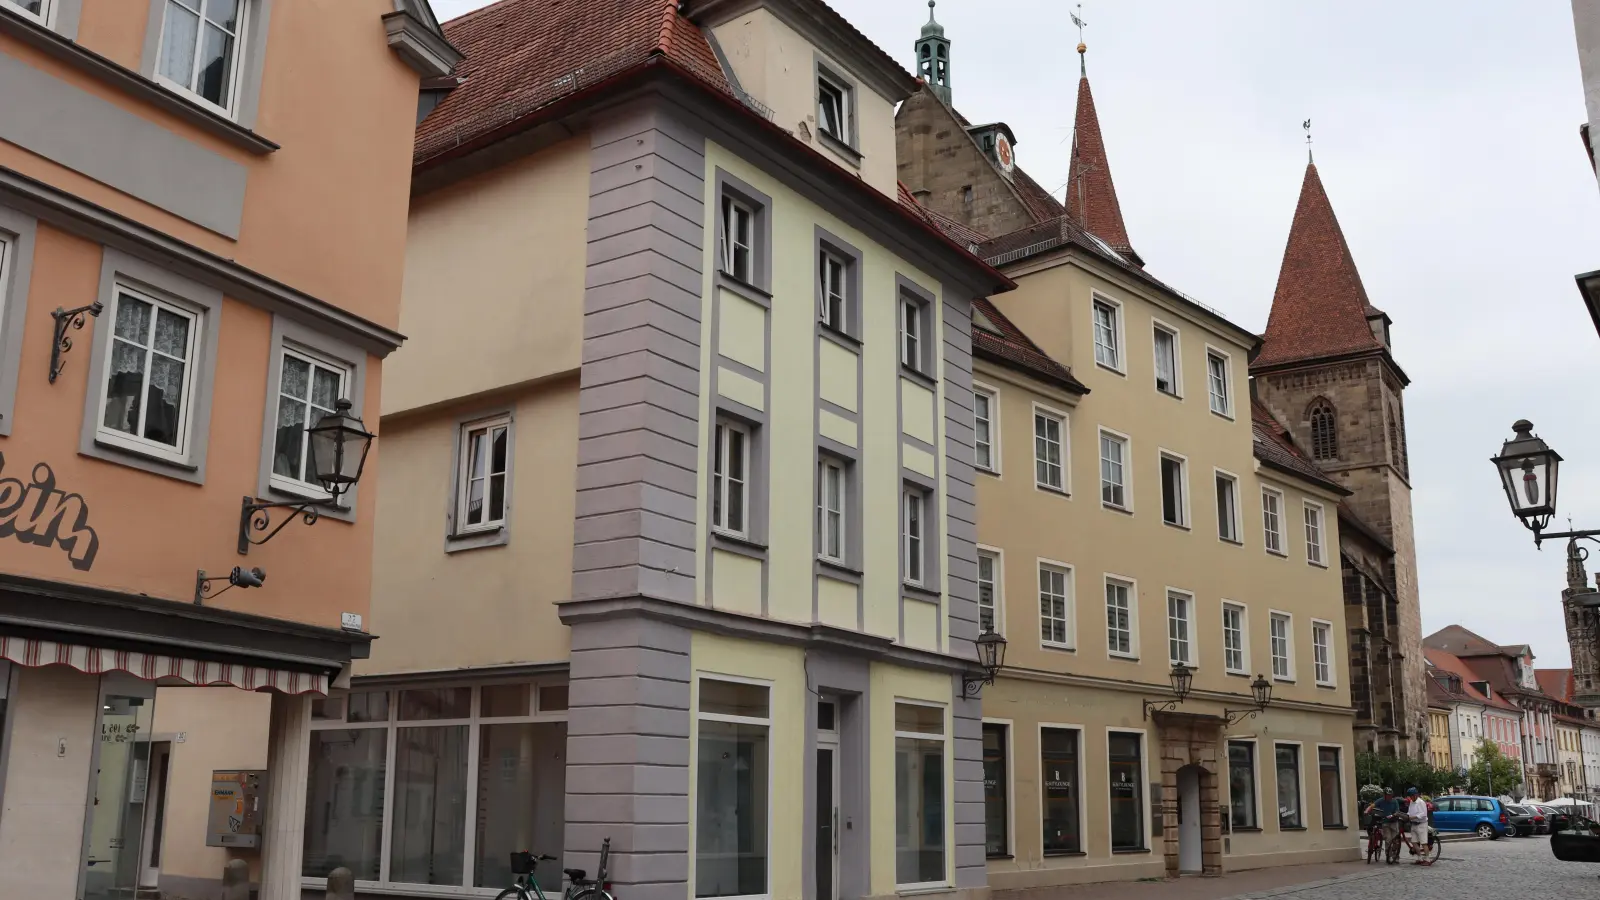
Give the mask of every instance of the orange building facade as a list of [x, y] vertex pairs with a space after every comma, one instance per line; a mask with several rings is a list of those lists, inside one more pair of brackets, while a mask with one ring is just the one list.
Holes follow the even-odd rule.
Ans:
[[[215, 849], [213, 878], [236, 850], [247, 855], [262, 898], [297, 897], [311, 704], [369, 651], [365, 632], [380, 442], [374, 442], [361, 479], [307, 529], [302, 511], [287, 506], [261, 511], [268, 528], [247, 527], [243, 504], [327, 501], [306, 433], [345, 400], [353, 416], [377, 423], [383, 358], [396, 347], [413, 131], [428, 79], [446, 76], [458, 58], [424, 0], [0, 0], [0, 402], [0, 896], [98, 898], [162, 887], [163, 820], [210, 802], [211, 749], [230, 712], [257, 704], [264, 724], [239, 768], [263, 768], [261, 800], [236, 816], [235, 850]], [[217, 595], [235, 566], [269, 576]], [[196, 730], [163, 731], [162, 712]], [[169, 857], [189, 849], [166, 840]]]

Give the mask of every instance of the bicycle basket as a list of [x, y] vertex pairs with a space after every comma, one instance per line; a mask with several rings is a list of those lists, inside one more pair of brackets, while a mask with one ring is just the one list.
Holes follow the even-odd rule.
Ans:
[[512, 873], [516, 875], [526, 875], [534, 872], [536, 864], [533, 854], [526, 851], [510, 852], [510, 865]]

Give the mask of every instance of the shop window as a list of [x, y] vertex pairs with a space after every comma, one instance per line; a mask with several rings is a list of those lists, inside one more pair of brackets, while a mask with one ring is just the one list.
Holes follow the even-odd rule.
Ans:
[[985, 848], [987, 857], [1006, 857], [1010, 855], [1009, 828], [1008, 725], [986, 723], [982, 725], [985, 820]]
[[1079, 734], [1077, 730], [1045, 728], [1041, 730], [1041, 764], [1043, 788], [1042, 812], [1043, 849], [1046, 855], [1078, 853], [1082, 851], [1082, 837], [1080, 817], [1078, 765]]
[[1257, 792], [1255, 762], [1256, 745], [1252, 742], [1230, 741], [1228, 747], [1230, 817], [1230, 825], [1235, 830], [1253, 830], [1259, 827], [1257, 815]]
[[896, 880], [898, 888], [947, 884], [945, 858], [945, 808], [944, 797], [946, 736], [944, 707], [903, 702], [895, 704], [895, 776]]
[[770, 758], [770, 690], [767, 685], [702, 678], [699, 682], [698, 753], [696, 764], [695, 898], [760, 896], [768, 893], [768, 842]]
[[1111, 732], [1108, 737], [1109, 779], [1111, 822], [1111, 840], [1113, 852], [1144, 850], [1145, 846], [1142, 777], [1142, 734], [1127, 732]]

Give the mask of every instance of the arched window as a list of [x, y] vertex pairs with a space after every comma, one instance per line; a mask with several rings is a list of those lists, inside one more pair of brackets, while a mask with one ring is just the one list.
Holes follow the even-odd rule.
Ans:
[[1392, 461], [1394, 465], [1402, 471], [1406, 472], [1406, 462], [1404, 452], [1403, 431], [1403, 424], [1400, 420], [1397, 406], [1390, 404], [1389, 409], [1388, 434]]
[[1318, 398], [1312, 405], [1309, 412], [1311, 432], [1311, 447], [1314, 460], [1329, 460], [1336, 459], [1338, 455], [1337, 427], [1335, 410], [1326, 399]]

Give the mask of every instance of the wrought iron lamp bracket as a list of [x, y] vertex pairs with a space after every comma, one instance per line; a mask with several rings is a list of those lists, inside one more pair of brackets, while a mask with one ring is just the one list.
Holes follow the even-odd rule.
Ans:
[[[307, 526], [314, 525], [319, 518], [321, 509], [337, 504], [337, 498], [322, 499], [293, 502], [260, 502], [255, 498], [246, 494], [242, 501], [237, 550], [242, 555], [247, 555], [251, 545], [259, 546], [268, 542], [299, 516]], [[273, 528], [271, 509], [288, 510], [285, 516]], [[252, 536], [254, 532], [267, 532], [258, 539]]]
[[983, 687], [994, 683], [994, 676], [989, 674], [979, 675], [980, 676], [963, 675], [963, 686], [962, 699], [968, 699], [979, 698]]
[[1256, 717], [1265, 710], [1261, 708], [1254, 708], [1234, 710], [1225, 708], [1223, 712], [1225, 720], [1225, 727], [1231, 727], [1247, 719], [1252, 719]]
[[104, 309], [104, 304], [98, 300], [88, 305], [69, 310], [58, 306], [51, 314], [54, 320], [53, 339], [49, 373], [49, 382], [54, 384], [65, 365], [64, 355], [73, 348], [73, 342], [68, 333], [69, 329], [80, 330], [84, 327], [88, 316], [98, 317]]
[[[1523, 522], [1533, 532], [1536, 548], [1541, 546], [1543, 540], [1567, 539], [1571, 541], [1586, 540], [1600, 545], [1600, 530], [1584, 530], [1561, 532], [1544, 533], [1540, 524]], [[1584, 552], [1586, 557], [1587, 551], [1583, 548], [1577, 548]]]
[[1174, 712], [1185, 698], [1175, 698], [1165, 701], [1143, 700], [1143, 719], [1148, 720], [1155, 712]]
[[[235, 587], [259, 587], [267, 574], [258, 568], [247, 573], [240, 567], [234, 567], [228, 575], [208, 576], [205, 570], [197, 570], [193, 603], [198, 606], [203, 605], [204, 600], [214, 598]], [[214, 587], [215, 582], [226, 582], [226, 586]]]

